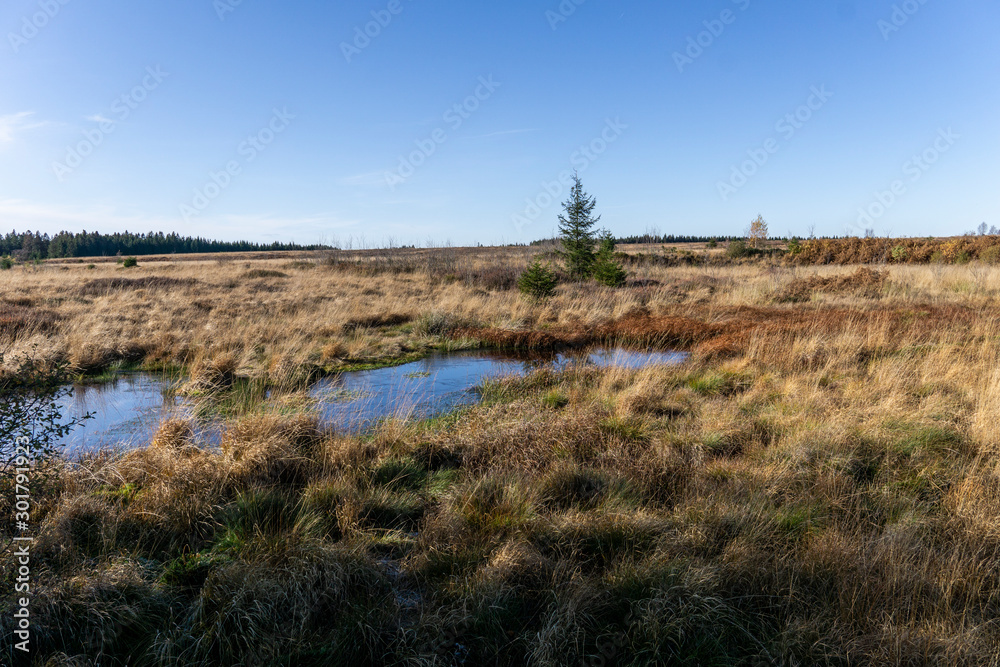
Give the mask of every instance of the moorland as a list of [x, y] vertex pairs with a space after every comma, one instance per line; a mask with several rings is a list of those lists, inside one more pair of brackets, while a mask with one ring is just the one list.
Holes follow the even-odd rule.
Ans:
[[[953, 239], [808, 241], [735, 256], [721, 247], [621, 246], [618, 257], [630, 275], [622, 288], [562, 281], [551, 299], [525, 299], [516, 288], [518, 276], [546, 247], [404, 249], [145, 258], [129, 269], [109, 259], [51, 261], [0, 272], [0, 346], [8, 359], [29, 354], [43, 364], [64, 364], [80, 382], [140, 369], [182, 374], [209, 403], [253, 382], [280, 396], [296, 396], [315, 377], [411, 360], [434, 351], [502, 348], [531, 353], [611, 344], [690, 352], [685, 364], [637, 369], [572, 367], [486, 382], [478, 404], [432, 420], [387, 420], [367, 434], [342, 434], [319, 421], [306, 402], [261, 400], [228, 411], [220, 448], [201, 447], [190, 422], [168, 420], [147, 447], [51, 462], [54, 488], [34, 500], [32, 621], [39, 665], [432, 665], [732, 664], [753, 665], [1000, 665], [1000, 452], [995, 421], [1000, 408], [999, 237]], [[5, 590], [13, 590], [13, 556], [3, 554]], [[10, 515], [14, 498], [5, 487], [0, 509]], [[10, 637], [10, 614], [0, 624]]]

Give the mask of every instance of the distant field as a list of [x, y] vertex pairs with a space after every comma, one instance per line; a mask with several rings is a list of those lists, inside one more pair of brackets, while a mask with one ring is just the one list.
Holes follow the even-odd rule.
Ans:
[[[795, 265], [830, 264], [950, 264], [978, 260], [991, 264], [1000, 263], [1000, 237], [992, 235], [978, 236], [967, 235], [941, 238], [879, 238], [797, 239], [798, 248], [793, 249], [790, 240], [768, 240], [760, 249], [766, 252], [770, 261]], [[392, 257], [412, 260], [433, 258], [445, 254], [466, 257], [485, 257], [484, 252], [500, 257], [543, 251], [552, 246], [534, 246], [530, 248], [424, 248], [349, 250], [246, 252], [217, 254], [208, 253], [153, 255], [143, 256], [145, 262], [263, 261], [285, 259], [302, 259], [312, 261], [327, 261], [335, 257], [345, 261]], [[679, 255], [696, 258], [700, 261], [726, 261], [729, 242], [719, 241], [714, 248], [703, 242], [681, 243], [649, 243], [619, 244], [618, 251], [634, 255]], [[46, 260], [46, 264], [65, 265], [119, 263], [122, 257], [88, 257]]]
[[[564, 282], [548, 302], [530, 302], [517, 293], [515, 279], [541, 248], [387, 250], [142, 258], [135, 269], [89, 260], [56, 261], [0, 273], [0, 349], [68, 362], [80, 374], [139, 367], [183, 370], [207, 400], [227, 407], [228, 426], [219, 452], [196, 448], [189, 423], [167, 422], [147, 449], [95, 457], [61, 472], [60, 491], [35, 510], [40, 532], [33, 556], [40, 579], [33, 610], [42, 650], [66, 664], [298, 664], [642, 664], [652, 654], [683, 664], [997, 664], [1000, 641], [1000, 453], [995, 432], [1000, 403], [1000, 269], [989, 262], [990, 240], [942, 240], [870, 266], [798, 266], [776, 242], [772, 254], [724, 262], [724, 243], [703, 263], [704, 246], [626, 246], [629, 283], [620, 289]], [[389, 421], [365, 438], [330, 432], [298, 400], [311, 377], [443, 351], [489, 346], [531, 351], [610, 343], [689, 351], [688, 364], [631, 371], [615, 369], [546, 370], [484, 386], [482, 405], [430, 421]], [[232, 409], [232, 393], [242, 380], [270, 387], [273, 399]], [[872, 242], [813, 249], [858, 254], [884, 248]], [[907, 260], [923, 250], [943, 255], [920, 265]], [[4, 493], [0, 511], [11, 514], [11, 495]]]

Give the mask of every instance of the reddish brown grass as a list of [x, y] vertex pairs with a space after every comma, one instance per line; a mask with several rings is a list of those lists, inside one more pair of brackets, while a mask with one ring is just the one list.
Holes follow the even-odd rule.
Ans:
[[47, 333], [52, 331], [61, 318], [58, 314], [50, 310], [32, 307], [30, 300], [21, 299], [14, 303], [8, 302], [0, 302], [0, 333], [12, 336], [23, 334]]
[[[808, 310], [754, 307], [729, 308], [716, 312], [714, 321], [675, 316], [653, 316], [643, 312], [633, 313], [596, 327], [562, 327], [545, 330], [510, 330], [494, 328], [462, 329], [455, 332], [456, 337], [475, 338], [490, 347], [511, 349], [548, 350], [583, 347], [602, 344], [633, 344], [691, 350], [703, 356], [728, 356], [745, 353], [754, 337], [775, 337], [787, 339], [799, 335], [835, 335], [849, 326], [888, 327], [895, 333], [935, 332], [943, 325], [954, 323], [971, 323], [978, 314], [973, 310], [957, 306], [928, 306], [909, 309], [877, 310], [820, 308]], [[834, 280], [833, 285], [866, 283], [867, 277], [859, 280]]]
[[803, 279], [794, 280], [785, 287], [776, 298], [777, 302], [788, 303], [809, 301], [814, 292], [824, 292], [838, 294], [844, 294], [873, 299], [879, 297], [888, 279], [888, 273], [876, 271], [868, 268], [860, 268], [854, 274], [829, 277], [813, 276]]

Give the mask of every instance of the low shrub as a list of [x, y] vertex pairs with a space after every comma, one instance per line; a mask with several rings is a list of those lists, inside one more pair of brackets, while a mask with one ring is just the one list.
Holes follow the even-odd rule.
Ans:
[[979, 257], [981, 261], [991, 265], [1000, 263], [1000, 246], [996, 245], [992, 245], [982, 250]]
[[621, 266], [609, 258], [599, 257], [595, 263], [593, 269], [593, 277], [599, 283], [608, 287], [619, 287], [625, 284], [627, 279], [627, 273]]
[[741, 259], [751, 256], [752, 250], [746, 242], [741, 240], [734, 240], [729, 243], [726, 249], [726, 256], [730, 259]]
[[[11, 490], [17, 480], [14, 474], [17, 468], [33, 467], [31, 480], [33, 492], [40, 495], [50, 474], [47, 464], [56, 457], [58, 446], [73, 428], [82, 424], [90, 415], [65, 420], [63, 416], [63, 400], [73, 392], [66, 386], [69, 376], [65, 365], [53, 366], [47, 365], [28, 355], [12, 359], [11, 369], [0, 376], [0, 474], [0, 486], [4, 491]], [[5, 361], [0, 353], [0, 368]]]
[[536, 300], [545, 300], [554, 295], [558, 280], [555, 274], [548, 265], [544, 265], [537, 258], [518, 279], [518, 287], [522, 294]]

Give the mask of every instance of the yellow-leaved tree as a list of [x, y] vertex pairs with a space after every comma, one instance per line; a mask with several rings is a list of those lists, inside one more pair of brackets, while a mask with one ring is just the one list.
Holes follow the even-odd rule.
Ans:
[[764, 247], [768, 239], [768, 229], [767, 224], [761, 214], [751, 223], [747, 235], [747, 241], [750, 246], [755, 249], [760, 249]]

